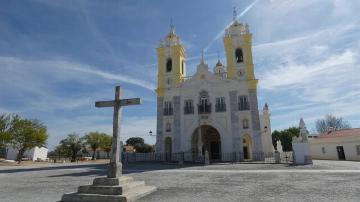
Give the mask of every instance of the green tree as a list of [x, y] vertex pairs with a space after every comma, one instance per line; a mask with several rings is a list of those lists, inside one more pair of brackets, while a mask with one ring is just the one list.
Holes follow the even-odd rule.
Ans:
[[130, 145], [135, 147], [137, 145], [143, 145], [144, 143], [144, 139], [140, 137], [132, 137], [126, 140], [126, 142], [127, 145]]
[[77, 153], [83, 148], [84, 144], [84, 140], [78, 134], [74, 133], [70, 134], [65, 138], [66, 139], [61, 140], [59, 145], [67, 156], [71, 158], [71, 162], [75, 162], [76, 161]]
[[102, 148], [107, 154], [107, 158], [110, 158], [109, 154], [112, 148], [112, 136], [105, 134], [103, 134], [101, 143], [100, 148]]
[[101, 146], [101, 142], [103, 141], [105, 133], [94, 132], [90, 132], [85, 135], [86, 146], [87, 145], [91, 148], [93, 152], [92, 156], [92, 160], [96, 159], [95, 158], [95, 154], [97, 149]]
[[10, 130], [12, 128], [12, 124], [14, 123], [13, 119], [17, 119], [20, 117], [17, 115], [4, 114], [0, 115], [0, 148], [4, 147], [4, 148], [6, 147], [9, 142], [10, 144], [11, 139], [11, 135]]
[[127, 145], [135, 146], [133, 147], [137, 150], [135, 151], [141, 153], [146, 153], [151, 152], [153, 151], [153, 147], [150, 145], [145, 143], [143, 138], [139, 137], [133, 137], [129, 138], [126, 142]]
[[154, 149], [152, 148], [154, 147], [148, 144], [145, 143], [141, 145], [137, 145], [135, 146], [136, 152], [143, 153], [148, 153], [153, 152]]
[[47, 130], [45, 125], [39, 121], [35, 119], [22, 119], [19, 117], [17, 117], [12, 120], [12, 125], [10, 130], [11, 138], [10, 144], [13, 148], [18, 150], [17, 159], [18, 163], [21, 163], [21, 160], [26, 150], [33, 148], [37, 146], [40, 147], [45, 145], [47, 141], [48, 137]]
[[272, 132], [272, 143], [275, 150], [277, 150], [277, 141], [281, 139], [280, 138], [281, 133], [278, 131], [276, 130]]
[[279, 138], [280, 139], [283, 150], [284, 151], [292, 151], [292, 139], [295, 135], [297, 137], [299, 135], [300, 131], [298, 127], [290, 127], [290, 128], [280, 131]]
[[58, 157], [60, 159], [62, 157], [67, 157], [71, 156], [71, 152], [70, 152], [65, 148], [61, 145], [58, 145], [58, 147], [57, 145], [53, 151], [49, 153], [49, 156]]
[[342, 129], [351, 128], [351, 125], [347, 122], [341, 117], [337, 117], [330, 114], [329, 114], [324, 117], [326, 118], [316, 120], [315, 124], [317, 132], [320, 134], [322, 134], [327, 132], [330, 130], [338, 130]]

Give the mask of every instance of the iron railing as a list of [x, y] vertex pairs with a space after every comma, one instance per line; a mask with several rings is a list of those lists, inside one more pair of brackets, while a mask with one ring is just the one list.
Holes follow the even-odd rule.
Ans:
[[200, 114], [211, 113], [211, 104], [204, 105], [202, 104], [198, 104], [198, 114]]
[[226, 104], [216, 104], [215, 107], [215, 111], [218, 112], [225, 112], [226, 110]]
[[[199, 154], [192, 152], [181, 152], [177, 153], [122, 153], [122, 161], [125, 165], [126, 163], [143, 162], [168, 162], [177, 163], [181, 162], [188, 163], [204, 163], [205, 159], [204, 155], [199, 156]], [[234, 152], [230, 153], [220, 153], [216, 155], [211, 157], [211, 154], [209, 154], [209, 159], [211, 163], [222, 162], [230, 162], [234, 163], [239, 162], [246, 162], [269, 163], [275, 163], [275, 158], [274, 153], [255, 152], [245, 155], [249, 157], [246, 159], [244, 158], [245, 156], [243, 152]], [[280, 163], [292, 163], [293, 159], [292, 152], [281, 152], [280, 155]]]
[[164, 115], [166, 116], [173, 115], [173, 108], [164, 108]]
[[194, 114], [194, 107], [192, 106], [188, 107], [184, 107], [184, 114]]

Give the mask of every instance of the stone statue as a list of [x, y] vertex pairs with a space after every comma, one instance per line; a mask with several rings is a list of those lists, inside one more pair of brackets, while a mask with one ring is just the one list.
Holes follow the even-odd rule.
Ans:
[[308, 142], [308, 138], [309, 132], [307, 129], [304, 121], [302, 117], [300, 120], [299, 126], [300, 132], [298, 137], [293, 137], [292, 141], [298, 143], [306, 143]]

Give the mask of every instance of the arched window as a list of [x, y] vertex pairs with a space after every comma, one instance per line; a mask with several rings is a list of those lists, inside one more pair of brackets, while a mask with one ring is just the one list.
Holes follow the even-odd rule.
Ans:
[[181, 74], [184, 74], [184, 61], [182, 59], [182, 70]]
[[248, 129], [249, 127], [249, 121], [246, 119], [244, 119], [243, 122], [243, 129]]
[[168, 59], [166, 65], [166, 70], [167, 72], [171, 72], [172, 70], [172, 60], [170, 59]]
[[243, 52], [241, 48], [237, 48], [235, 52], [235, 56], [237, 64], [238, 63], [242, 63], [243, 61]]

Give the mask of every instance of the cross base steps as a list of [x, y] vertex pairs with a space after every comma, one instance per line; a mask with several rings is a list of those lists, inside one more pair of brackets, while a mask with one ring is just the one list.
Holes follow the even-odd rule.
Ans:
[[99, 202], [97, 201], [106, 202], [123, 202], [134, 201], [140, 198], [153, 192], [157, 189], [155, 186], [146, 186], [144, 181], [134, 181], [132, 177], [123, 176], [119, 178], [98, 178], [94, 179], [93, 185], [80, 186], [78, 189], [78, 192], [74, 193], [64, 194], [62, 197], [61, 202]]

